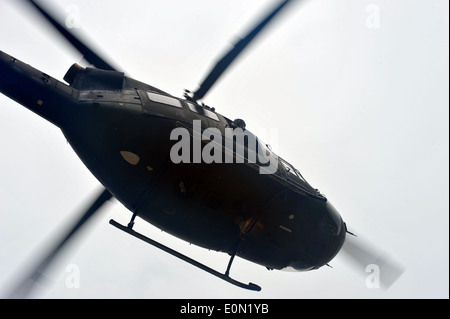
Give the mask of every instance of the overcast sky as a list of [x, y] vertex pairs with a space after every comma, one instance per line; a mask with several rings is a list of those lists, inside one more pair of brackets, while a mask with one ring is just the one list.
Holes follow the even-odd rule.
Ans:
[[[343, 256], [339, 255], [326, 267], [306, 273], [270, 272], [263, 267], [236, 257], [230, 276], [245, 282], [255, 282], [264, 288], [260, 293], [246, 291], [224, 282], [122, 232], [108, 224], [110, 217], [126, 224], [132, 214], [117, 201], [108, 203], [96, 219], [50, 273], [51, 285], [32, 296], [39, 298], [449, 298], [449, 291], [449, 41], [449, 3], [445, 0], [311, 0], [291, 7], [240, 58], [206, 97], [205, 102], [229, 118], [244, 118], [250, 131], [261, 132], [277, 129], [278, 139], [268, 139], [275, 152], [293, 164], [314, 187], [318, 188], [338, 210], [351, 230], [391, 256], [407, 269], [402, 276], [388, 291], [367, 288], [364, 276], [357, 276]], [[238, 35], [243, 35], [252, 22], [274, 2], [257, 0], [128, 1], [46, 0], [70, 23], [79, 21], [81, 33], [128, 75], [177, 96], [182, 96], [183, 89], [195, 89], [214, 61]], [[4, 295], [9, 284], [71, 218], [81, 205], [95, 193], [100, 184], [84, 166], [56, 127], [0, 94], [0, 295]], [[30, 10], [14, 1], [0, 1], [0, 49], [60, 80], [74, 62], [82, 63], [81, 57]], [[135, 229], [221, 271], [226, 269], [229, 256], [192, 246], [138, 220]], [[79, 287], [70, 288], [66, 281], [75, 269], [79, 271]]]

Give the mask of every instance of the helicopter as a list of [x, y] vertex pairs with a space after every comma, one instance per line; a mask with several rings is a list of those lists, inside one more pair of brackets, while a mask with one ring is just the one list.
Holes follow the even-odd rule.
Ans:
[[[183, 98], [177, 98], [157, 88], [128, 77], [77, 39], [34, 1], [29, 1], [59, 32], [75, 46], [95, 68], [84, 68], [75, 64], [67, 72], [63, 83], [5, 53], [0, 53], [0, 91], [59, 127], [70, 144], [83, 162], [105, 188], [66, 237], [44, 260], [20, 289], [31, 284], [29, 279], [40, 273], [78, 229], [110, 198], [114, 197], [134, 214], [126, 227], [112, 220], [112, 225], [127, 233], [239, 287], [259, 291], [261, 287], [236, 281], [229, 276], [231, 266], [236, 255], [270, 269], [292, 268], [301, 271], [317, 269], [329, 263], [338, 253], [346, 240], [347, 228], [342, 218], [323, 194], [309, 184], [295, 167], [272, 151], [237, 120], [232, 120], [200, 102], [216, 81], [239, 54], [291, 0], [281, 2], [226, 54], [221, 58], [196, 91], [186, 93]], [[230, 254], [230, 259], [224, 274], [220, 273], [133, 230], [136, 216], [173, 235], [201, 247]], [[195, 148], [205, 155], [217, 155], [224, 161], [208, 162], [189, 158], [184, 162], [175, 162], [172, 155], [177, 143], [182, 143], [182, 149], [192, 150], [191, 155], [195, 158]], [[232, 141], [232, 147], [226, 148], [226, 132], [236, 133], [236, 142]], [[188, 136], [189, 144], [171, 137], [174, 132], [180, 132], [179, 137]], [[217, 132], [212, 140], [205, 132]], [[237, 135], [244, 134], [247, 139], [238, 141]], [[275, 170], [264, 171], [267, 167], [272, 168], [276, 164]]]

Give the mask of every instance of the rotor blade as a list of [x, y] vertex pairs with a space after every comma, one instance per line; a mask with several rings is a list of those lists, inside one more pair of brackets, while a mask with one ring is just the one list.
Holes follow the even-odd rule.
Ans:
[[366, 276], [366, 280], [371, 282], [366, 284], [376, 287], [379, 285], [382, 288], [387, 289], [401, 276], [405, 269], [385, 253], [381, 252], [377, 252], [374, 248], [367, 243], [362, 241], [359, 237], [347, 236], [343, 246], [342, 250], [346, 255], [357, 267], [357, 271]]
[[293, 2], [293, 0], [284, 0], [278, 5], [248, 33], [245, 37], [240, 39], [233, 47], [233, 48], [220, 59], [213, 68], [197, 90], [193, 94], [192, 99], [195, 101], [203, 98], [209, 90], [223, 73], [230, 65], [248, 45], [264, 28], [289, 2]]
[[45, 10], [33, 0], [28, 0], [29, 3], [34, 6], [53, 27], [64, 37], [83, 55], [84, 59], [97, 68], [107, 70], [111, 70], [116, 71], [116, 69], [104, 59], [102, 58], [79, 39], [76, 37], [63, 26], [58, 22]]
[[111, 193], [104, 188], [101, 192], [83, 213], [78, 220], [61, 240], [47, 254], [33, 269], [28, 276], [23, 279], [10, 294], [8, 298], [23, 298], [27, 297], [38, 282], [42, 281], [43, 273], [50, 265], [69, 241], [80, 229], [98, 210], [102, 205], [112, 197]]

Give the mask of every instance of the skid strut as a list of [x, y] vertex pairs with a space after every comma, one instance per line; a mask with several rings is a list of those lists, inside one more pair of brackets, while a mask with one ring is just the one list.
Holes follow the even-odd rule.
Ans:
[[130, 227], [124, 226], [115, 221], [112, 218], [109, 222], [110, 224], [127, 233], [170, 254], [183, 260], [213, 275], [232, 284], [245, 289], [256, 291], [261, 291], [261, 287], [253, 283], [245, 284], [234, 279], [229, 276], [229, 271], [233, 260], [236, 254], [232, 254], [226, 270], [225, 274], [223, 274], [180, 253], [151, 239], [135, 231]]

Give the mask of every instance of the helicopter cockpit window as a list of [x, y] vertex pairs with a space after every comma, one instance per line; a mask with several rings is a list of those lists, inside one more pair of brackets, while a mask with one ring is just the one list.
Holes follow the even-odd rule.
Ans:
[[283, 165], [286, 170], [287, 174], [287, 177], [291, 180], [298, 183], [301, 182], [306, 182], [306, 181], [297, 169], [296, 169], [290, 164], [282, 159], [280, 159], [280, 161]]
[[160, 103], [176, 107], [181, 108], [182, 108], [182, 105], [180, 101], [175, 98], [151, 92], [147, 92], [147, 94], [150, 100], [157, 103]]
[[209, 110], [204, 108], [199, 105], [188, 102], [187, 102], [189, 109], [194, 112], [212, 119], [216, 121], [219, 121], [219, 119], [217, 115], [213, 112]]

